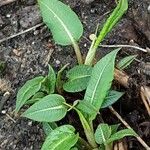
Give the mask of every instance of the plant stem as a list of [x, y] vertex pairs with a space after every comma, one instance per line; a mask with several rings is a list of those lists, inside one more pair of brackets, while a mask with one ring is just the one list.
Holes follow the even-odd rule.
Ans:
[[105, 145], [105, 150], [112, 150], [111, 146], [109, 145]]
[[91, 128], [87, 121], [81, 112], [77, 109], [75, 109], [77, 112], [79, 116], [81, 122], [84, 129], [85, 134], [87, 139], [89, 143], [93, 148], [97, 148], [97, 145], [95, 141], [93, 129], [91, 129]]
[[86, 65], [92, 65], [94, 57], [95, 57], [96, 50], [97, 49], [93, 48], [92, 44], [91, 46], [86, 57], [85, 64]]
[[73, 43], [73, 47], [75, 51], [75, 53], [77, 58], [78, 64], [83, 64], [83, 61], [81, 53], [79, 46], [76, 42]]
[[[96, 43], [98, 39], [95, 37], [95, 38], [92, 42], [90, 48], [86, 57], [85, 64], [86, 65], [92, 65], [94, 57], [95, 57], [96, 52], [97, 48], [94, 48], [95, 44]], [[99, 24], [98, 24], [96, 29], [95, 36], [97, 35]]]
[[89, 124], [83, 115], [78, 109], [71, 105], [66, 103], [64, 103], [64, 104], [72, 109], [74, 109], [78, 114], [82, 125], [84, 129], [85, 134], [88, 141], [92, 148], [94, 148], [96, 150], [98, 146], [97, 145], [95, 141], [93, 129], [92, 130]]
[[95, 39], [92, 43], [87, 55], [85, 62], [86, 65], [92, 65], [93, 61], [95, 57], [96, 51], [98, 47], [101, 43], [103, 39], [104, 38], [100, 35], [102, 34], [100, 34], [97, 39]]
[[93, 148], [82, 138], [80, 136], [77, 143], [80, 147], [79, 148], [83, 147], [83, 149], [87, 150], [91, 150]]

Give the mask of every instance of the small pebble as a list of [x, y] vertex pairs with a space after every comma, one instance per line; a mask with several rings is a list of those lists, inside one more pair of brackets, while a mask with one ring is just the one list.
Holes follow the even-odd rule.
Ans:
[[89, 11], [93, 14], [97, 11], [95, 10], [97, 9], [93, 8]]
[[32, 121], [29, 121], [28, 124], [30, 127], [32, 125]]
[[6, 17], [9, 18], [11, 17], [11, 14], [7, 14]]
[[60, 61], [58, 60], [56, 60], [56, 64], [59, 65], [60, 63]]
[[32, 45], [36, 44], [34, 43], [36, 42], [32, 42]]
[[39, 34], [39, 30], [35, 30], [34, 33], [34, 35], [38, 35]]
[[2, 110], [1, 112], [2, 114], [6, 114], [6, 110]]
[[84, 47], [87, 47], [87, 44], [85, 42]]
[[17, 56], [21, 56], [22, 52], [18, 49], [13, 49], [13, 53]]
[[148, 13], [150, 13], [150, 4], [148, 7]]

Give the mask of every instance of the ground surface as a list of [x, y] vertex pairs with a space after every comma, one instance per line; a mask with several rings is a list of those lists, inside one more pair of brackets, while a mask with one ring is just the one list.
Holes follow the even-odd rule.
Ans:
[[[0, 114], [0, 150], [39, 150], [44, 138], [44, 134], [40, 124], [14, 115], [13, 111], [15, 107], [16, 93], [19, 88], [29, 79], [40, 74], [44, 76], [47, 72], [47, 64], [49, 63], [57, 70], [65, 64], [69, 63], [73, 66], [76, 62], [74, 51], [71, 47], [62, 47], [54, 44], [51, 35], [45, 26], [42, 26], [37, 28], [37, 29], [7, 41], [0, 43], [0, 61], [5, 63], [6, 67], [1, 74], [0, 97], [1, 100], [5, 91], [11, 91], [11, 95], [2, 108]], [[120, 22], [102, 44], [130, 44], [137, 45], [143, 48], [147, 48], [150, 47], [150, 4], [149, 0], [138, 0], [134, 1], [130, 0], [129, 9], [127, 13]], [[139, 74], [138, 71], [141, 67], [141, 62], [137, 62], [135, 61], [126, 71], [129, 75], [135, 79], [135, 86], [129, 89], [125, 89], [117, 84], [113, 87], [121, 91], [125, 91], [126, 93], [123, 97], [115, 106], [117, 110], [122, 116], [137, 132], [146, 142], [150, 145], [150, 122], [147, 112], [140, 98], [138, 87], [142, 84], [149, 85], [150, 82], [149, 73], [143, 74]], [[14, 2], [5, 6], [0, 6], [0, 39], [4, 38], [29, 28], [41, 22], [41, 19], [39, 11], [34, 0], [21, 0], [23, 1]], [[79, 16], [84, 26], [84, 35], [80, 43], [83, 54], [86, 54], [89, 44], [88, 38], [90, 34], [95, 32], [96, 26], [98, 23], [103, 24], [107, 16], [115, 6], [115, 2], [111, 0], [96, 0], [90, 4], [85, 4], [77, 0], [66, 0], [65, 2], [70, 5]], [[145, 63], [150, 61], [150, 55], [139, 51], [139, 50], [128, 48], [124, 48], [116, 59], [120, 59], [127, 55], [134, 54], [138, 54], [137, 59]], [[141, 150], [143, 149], [139, 143], [133, 138], [129, 138], [128, 143], [129, 149], [134, 149]], [[111, 116], [109, 110], [104, 110], [101, 116], [108, 114], [109, 117], [105, 119], [108, 123], [113, 124], [119, 122], [113, 115]], [[113, 49], [108, 48], [101, 48], [96, 57], [99, 58]], [[70, 114], [66, 120], [71, 123], [74, 120]], [[5, 82], [5, 87], [1, 86]], [[75, 126], [78, 124], [75, 121]], [[11, 116], [15, 121], [10, 118]], [[10, 88], [11, 84], [12, 91]]]

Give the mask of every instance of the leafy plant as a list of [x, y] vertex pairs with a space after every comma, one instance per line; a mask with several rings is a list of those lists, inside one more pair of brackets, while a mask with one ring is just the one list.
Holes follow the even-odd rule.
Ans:
[[63, 86], [64, 90], [68, 92], [79, 92], [85, 90], [87, 88], [88, 82], [90, 78], [92, 70], [92, 67], [91, 66], [83, 65], [78, 65], [74, 67], [68, 71], [66, 77], [68, 78], [68, 82], [66, 82]]
[[97, 143], [101, 145], [107, 149], [112, 149], [112, 146], [114, 145], [112, 145], [115, 140], [118, 140], [126, 136], [137, 136], [137, 135], [133, 130], [129, 129], [124, 129], [117, 132], [118, 126], [119, 125], [113, 125], [109, 126], [108, 124], [101, 123], [97, 128], [95, 132], [95, 139]]
[[83, 31], [83, 27], [80, 21], [77, 16], [68, 6], [61, 2], [57, 0], [38, 0], [38, 1], [43, 18], [43, 20], [50, 29], [53, 35], [53, 37], [56, 43], [63, 45], [71, 45], [73, 46], [77, 56], [78, 62], [78, 63], [82, 63], [82, 57], [79, 48], [78, 44], [76, 43], [82, 35]]
[[[84, 150], [97, 150], [103, 147], [107, 150], [112, 146], [112, 142], [126, 136], [136, 136], [135, 131], [127, 129], [117, 132], [118, 125], [100, 124], [94, 132], [93, 121], [97, 115], [100, 115], [100, 110], [111, 105], [119, 99], [124, 93], [110, 90], [114, 75], [115, 59], [119, 49], [117, 49], [108, 54], [100, 60], [94, 65], [92, 63], [98, 46], [107, 34], [114, 26], [127, 9], [128, 5], [127, 0], [120, 0], [117, 6], [104, 25], [104, 26], [98, 37], [93, 40], [85, 61], [83, 61], [79, 47], [77, 43], [83, 32], [82, 24], [76, 14], [67, 6], [63, 3], [57, 0], [38, 0], [43, 18], [43, 20], [50, 29], [57, 44], [66, 45], [73, 45], [77, 58], [79, 64], [67, 72], [67, 82], [62, 81], [62, 73], [68, 65], [66, 65], [59, 71], [57, 75], [51, 66], [49, 66], [49, 71], [47, 77], [39, 76], [26, 82], [22, 88], [18, 91], [16, 105], [16, 113], [21, 109], [23, 105], [27, 105], [31, 106], [21, 115], [24, 117], [37, 121], [42, 122], [44, 130], [47, 136], [45, 141], [41, 149], [44, 150], [75, 150], [79, 149]], [[75, 128], [71, 125], [64, 125], [58, 126], [56, 123], [65, 117], [70, 110], [75, 110], [78, 115], [84, 130], [86, 140], [80, 137], [79, 133], [76, 133]], [[71, 92], [80, 92], [85, 90], [85, 93], [82, 99], [78, 100], [78, 99], [71, 104], [61, 95], [64, 91]]]
[[125, 57], [118, 62], [116, 66], [118, 69], [122, 70], [129, 66], [135, 59], [137, 55], [133, 55]]

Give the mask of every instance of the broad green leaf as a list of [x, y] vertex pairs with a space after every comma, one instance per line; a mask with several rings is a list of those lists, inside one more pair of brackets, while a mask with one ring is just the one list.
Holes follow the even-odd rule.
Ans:
[[[104, 100], [107, 94], [109, 89], [110, 89], [114, 74], [114, 68], [115, 58], [117, 53], [119, 49], [117, 49], [108, 54], [99, 61], [94, 67], [92, 71], [92, 74], [87, 88], [86, 91], [85, 95], [84, 100], [91, 104], [99, 111]], [[92, 113], [91, 115], [93, 115]]]
[[73, 128], [71, 125], [64, 125], [62, 126], [61, 126], [55, 129], [51, 132], [50, 133], [46, 139], [43, 145], [41, 150], [69, 150], [75, 145], [78, 140], [78, 134], [73, 133], [75, 132], [74, 126]]
[[49, 94], [53, 94], [55, 91], [56, 80], [56, 76], [55, 72], [51, 66], [49, 65], [48, 64], [49, 70], [48, 74], [45, 78], [45, 80], [42, 85], [42, 91], [44, 91], [48, 93]]
[[126, 136], [137, 136], [137, 135], [133, 129], [126, 129], [119, 131], [116, 133], [112, 135], [111, 136], [106, 142], [106, 143], [110, 143], [116, 140], [118, 140]]
[[16, 107], [15, 111], [18, 112], [23, 105], [25, 104], [28, 99], [29, 99], [36, 93], [40, 90], [42, 82], [43, 82], [44, 78], [45, 77], [40, 76], [38, 77], [36, 77], [30, 80], [28, 80], [18, 92], [17, 95]]
[[65, 100], [62, 96], [55, 94], [51, 94], [47, 96], [46, 96], [36, 103], [34, 104], [21, 115], [24, 117], [26, 117], [32, 119], [36, 121], [45, 122], [52, 122], [61, 120], [66, 114], [67, 113], [67, 109], [65, 105], [64, 104]]
[[57, 0], [38, 0], [44, 23], [46, 23], [46, 24], [51, 31], [53, 35], [53, 37], [56, 43], [63, 45], [68, 45], [75, 44], [75, 41], [79, 40], [83, 32], [83, 27], [79, 19], [75, 13], [70, 9], [70, 7]]
[[130, 55], [132, 56], [128, 56], [124, 58], [119, 61], [116, 67], [119, 69], [123, 70], [124, 69], [127, 67], [133, 62], [137, 55]]
[[110, 125], [111, 131], [111, 135], [116, 133], [118, 129], [118, 128], [120, 125], [121, 124], [116, 124], [114, 125]]
[[68, 82], [66, 82], [63, 86], [64, 90], [68, 92], [79, 92], [85, 90], [88, 84], [92, 70], [92, 67], [84, 65], [78, 65], [80, 66], [76, 66], [70, 70], [69, 70], [67, 74]]
[[50, 133], [51, 132], [58, 127], [56, 123], [54, 122], [49, 122], [51, 123], [45, 122], [43, 122], [42, 125], [43, 125], [43, 129], [46, 135], [48, 136]]
[[114, 10], [110, 16], [107, 20], [102, 29], [98, 37], [94, 46], [97, 47], [98, 47], [100, 43], [111, 30], [116, 24], [125, 12], [127, 11], [128, 7], [128, 0], [119, 0], [119, 2], [117, 6]]
[[108, 125], [108, 124], [101, 123], [97, 128], [95, 132], [95, 139], [98, 144], [103, 144], [110, 138], [111, 134], [111, 129]]
[[102, 104], [101, 108], [105, 108], [112, 105], [113, 104], [118, 100], [120, 99], [120, 96], [121, 98], [124, 93], [122, 92], [120, 92], [112, 90], [112, 92], [111, 90], [108, 94], [108, 97], [107, 95], [103, 103]]
[[46, 94], [42, 92], [38, 92], [34, 95], [33, 96], [31, 99], [27, 100], [28, 101], [24, 104], [32, 104], [38, 101], [44, 97], [45, 95]]
[[[89, 115], [94, 114], [94, 117], [96, 113], [97, 114], [98, 113], [96, 108], [91, 104], [86, 101], [82, 100], [80, 101], [79, 101], [77, 106], [75, 107], [78, 109], [83, 113], [85, 113], [85, 115]], [[92, 117], [91, 115], [90, 117]]]

